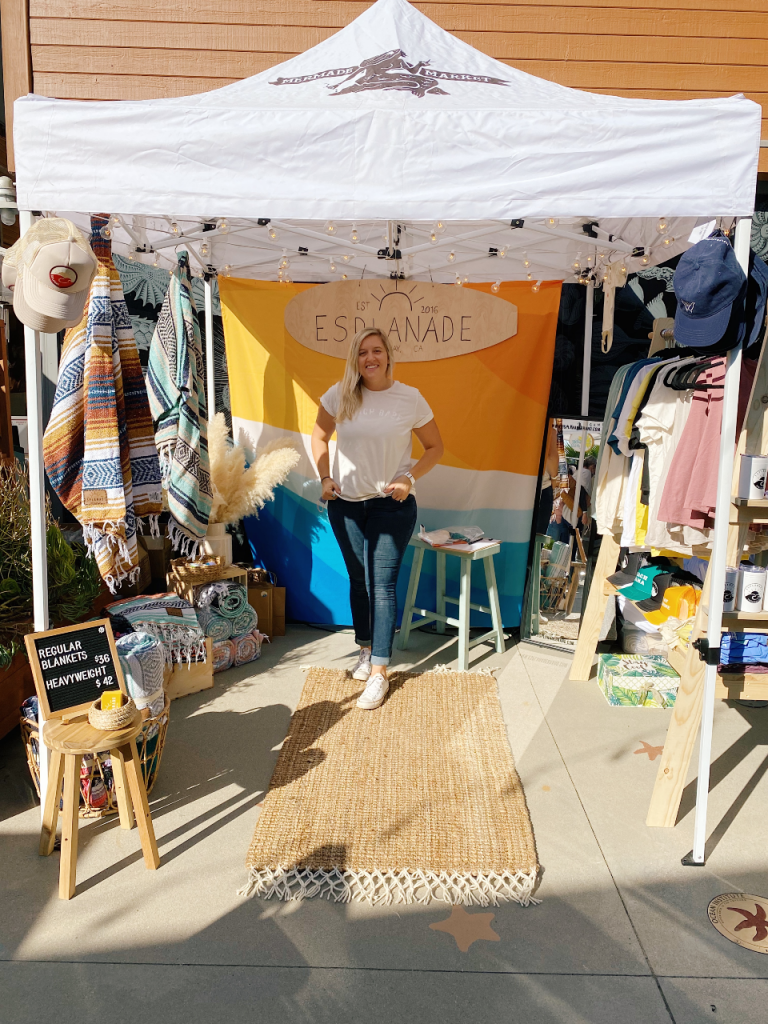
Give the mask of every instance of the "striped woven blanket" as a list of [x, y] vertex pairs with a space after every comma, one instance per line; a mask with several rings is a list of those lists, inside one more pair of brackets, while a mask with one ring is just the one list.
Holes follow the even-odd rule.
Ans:
[[206, 532], [213, 498], [207, 440], [207, 411], [203, 380], [203, 357], [200, 333], [192, 291], [187, 252], [182, 252], [171, 279], [151, 343], [148, 367], [147, 387], [170, 516], [168, 531], [172, 544], [184, 554], [197, 554], [201, 540]]
[[204, 660], [206, 655], [205, 639], [194, 609], [187, 601], [173, 593], [123, 599], [112, 603], [105, 608], [109, 614], [124, 616], [136, 629], [162, 640], [166, 662]]
[[153, 535], [158, 535], [158, 515], [162, 510], [160, 471], [143, 375], [120, 279], [111, 257], [111, 242], [101, 234], [109, 219], [106, 215], [91, 216], [91, 246], [99, 263], [82, 321], [65, 335], [53, 408], [42, 446], [48, 479], [63, 503], [82, 525], [86, 544], [97, 561], [101, 575], [113, 593], [124, 579], [134, 580], [140, 571], [137, 535], [146, 519]]

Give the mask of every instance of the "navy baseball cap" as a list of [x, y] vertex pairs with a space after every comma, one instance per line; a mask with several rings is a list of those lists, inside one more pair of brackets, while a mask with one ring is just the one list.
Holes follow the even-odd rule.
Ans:
[[681, 257], [674, 275], [674, 285], [677, 301], [674, 329], [675, 340], [680, 344], [694, 348], [710, 347], [720, 342], [728, 328], [733, 305], [745, 296], [746, 277], [727, 238], [716, 237], [702, 240], [685, 252]]

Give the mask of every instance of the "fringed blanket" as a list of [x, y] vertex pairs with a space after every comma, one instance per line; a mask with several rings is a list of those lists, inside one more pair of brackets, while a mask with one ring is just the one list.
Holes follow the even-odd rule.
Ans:
[[172, 593], [158, 595], [143, 596], [121, 600], [108, 605], [106, 610], [111, 615], [123, 616], [138, 630], [147, 633], [163, 642], [166, 663], [187, 661], [204, 660], [206, 654], [205, 639], [194, 609], [186, 600]]
[[43, 443], [45, 468], [53, 489], [82, 525], [86, 544], [98, 563], [100, 573], [113, 594], [123, 580], [133, 581], [140, 572], [136, 530], [143, 531], [143, 519], [147, 520], [153, 535], [158, 535], [158, 515], [162, 510], [160, 472], [146, 391], [133, 332], [118, 273], [111, 258], [111, 243], [100, 234], [109, 217], [97, 215], [91, 217], [91, 245], [99, 264], [82, 322], [65, 335], [53, 408]]
[[258, 623], [258, 616], [252, 607], [248, 604], [246, 587], [236, 583], [221, 581], [204, 585], [197, 594], [196, 603], [199, 621], [206, 635], [216, 641], [222, 641], [231, 638], [237, 638], [254, 630]]
[[127, 689], [139, 710], [149, 708], [153, 718], [162, 711], [164, 704], [164, 691], [163, 686], [165, 659], [162, 641], [141, 630], [127, 635], [115, 641]]
[[147, 383], [157, 445], [171, 519], [168, 526], [168, 534], [174, 547], [184, 554], [196, 554], [201, 540], [206, 532], [213, 498], [207, 440], [207, 411], [203, 380], [203, 358], [200, 334], [192, 292], [187, 253], [182, 253], [166, 294], [150, 348]]

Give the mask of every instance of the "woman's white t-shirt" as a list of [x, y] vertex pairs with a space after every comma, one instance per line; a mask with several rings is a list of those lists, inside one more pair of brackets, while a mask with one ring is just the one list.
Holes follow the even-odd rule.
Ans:
[[[412, 429], [424, 426], [433, 419], [432, 411], [418, 389], [396, 381], [384, 391], [372, 391], [362, 386], [362, 406], [351, 420], [345, 420], [336, 424], [337, 443], [332, 475], [341, 488], [341, 498], [355, 502], [384, 496], [384, 488], [411, 468]], [[335, 419], [338, 412], [340, 383], [336, 383], [320, 399], [325, 410]]]

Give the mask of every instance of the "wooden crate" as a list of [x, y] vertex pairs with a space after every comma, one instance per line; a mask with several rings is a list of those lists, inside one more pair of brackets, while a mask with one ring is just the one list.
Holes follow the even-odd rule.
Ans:
[[186, 600], [194, 606], [197, 594], [202, 587], [212, 582], [232, 582], [239, 583], [247, 589], [248, 585], [247, 570], [236, 566], [231, 566], [220, 571], [214, 580], [209, 580], [203, 584], [194, 584], [179, 580], [175, 575], [169, 573], [166, 578], [168, 589]]
[[164, 682], [164, 689], [171, 700], [214, 687], [213, 670], [212, 639], [206, 637], [206, 658], [204, 662], [199, 662], [176, 664], [172, 666], [166, 664]]

